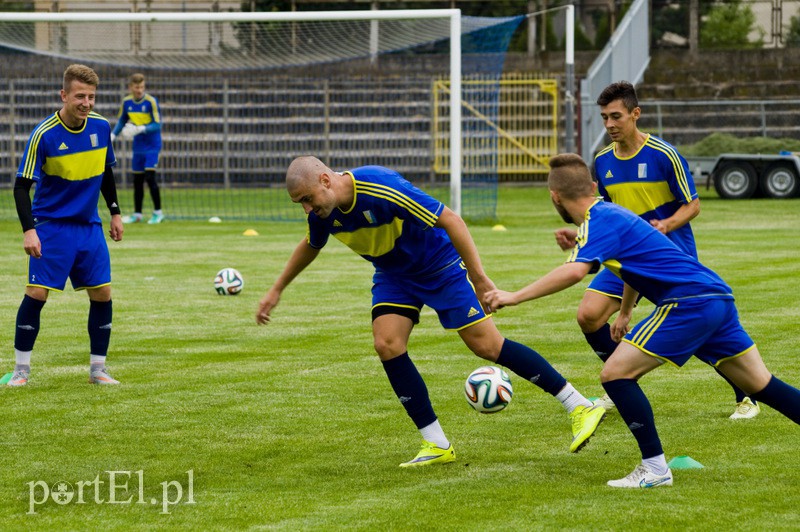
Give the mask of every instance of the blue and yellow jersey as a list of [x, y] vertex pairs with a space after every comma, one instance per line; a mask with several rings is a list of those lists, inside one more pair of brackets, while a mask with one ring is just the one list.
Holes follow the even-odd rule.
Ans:
[[133, 138], [133, 151], [137, 152], [152, 151], [158, 151], [162, 148], [161, 129], [162, 118], [158, 101], [153, 95], [145, 93], [141, 100], [136, 101], [132, 95], [126, 96], [122, 102], [117, 116], [118, 121], [114, 129], [114, 134], [118, 135], [126, 123], [130, 122], [135, 125], [145, 125], [145, 131]]
[[37, 182], [32, 205], [32, 213], [37, 222], [50, 219], [71, 220], [90, 223], [100, 223], [98, 212], [98, 203], [103, 175], [107, 166], [113, 166], [116, 161], [110, 141], [110, 125], [105, 118], [94, 112], [90, 113], [82, 128], [75, 130], [69, 129], [62, 121], [57, 112], [38, 124], [28, 140], [16, 177], [20, 179], [29, 179]]
[[589, 208], [587, 218], [578, 230], [577, 244], [566, 262], [595, 263], [595, 272], [601, 264], [639, 292], [644, 297], [658, 305], [688, 298], [719, 298], [732, 299], [731, 288], [714, 272], [681, 250], [668, 238], [630, 211], [615, 204], [598, 200]]
[[[612, 143], [600, 151], [595, 158], [594, 169], [599, 191], [606, 201], [610, 201], [627, 208], [647, 221], [671, 217], [682, 205], [690, 202], [698, 197], [694, 182], [686, 161], [670, 144], [655, 136], [649, 135], [639, 150], [630, 157], [622, 158], [616, 155], [616, 143]], [[696, 258], [697, 254], [695, 240], [689, 223], [667, 234], [677, 246]]]
[[346, 210], [335, 209], [328, 218], [323, 219], [311, 212], [308, 216], [308, 244], [318, 249], [327, 244], [328, 236], [332, 235], [361, 256], [374, 264], [376, 271], [405, 276], [427, 275], [435, 273], [460, 259], [446, 232], [434, 226], [445, 205], [415, 187], [396, 172], [380, 166], [365, 166], [346, 172], [352, 179], [355, 192], [353, 204]]

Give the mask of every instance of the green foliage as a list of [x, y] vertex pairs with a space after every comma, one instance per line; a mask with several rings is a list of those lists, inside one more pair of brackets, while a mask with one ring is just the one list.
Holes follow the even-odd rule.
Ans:
[[[471, 410], [463, 399], [463, 379], [483, 362], [468, 353], [455, 332], [444, 332], [428, 308], [411, 336], [410, 353], [425, 378], [440, 421], [459, 453], [457, 463], [409, 472], [396, 466], [416, 454], [420, 437], [397, 400], [371, 347], [370, 306], [371, 267], [334, 239], [285, 292], [269, 326], [254, 325], [255, 306], [305, 232], [303, 222], [241, 223], [170, 222], [155, 226], [127, 226], [124, 241], [110, 244], [114, 273], [114, 324], [108, 366], [123, 385], [104, 389], [87, 385], [86, 293], [69, 290], [52, 295], [44, 309], [28, 387], [21, 389], [0, 388], [0, 416], [5, 422], [0, 448], [6, 466], [0, 470], [0, 520], [3, 530], [348, 530], [620, 530], [649, 529], [788, 530], [799, 518], [796, 499], [786, 493], [798, 480], [789, 458], [797, 447], [797, 426], [767, 406], [754, 421], [730, 422], [735, 399], [729, 387], [706, 365], [693, 360], [680, 370], [663, 366], [640, 380], [652, 403], [667, 456], [688, 455], [706, 466], [701, 470], [675, 471], [675, 486], [651, 493], [611, 490], [604, 482], [628, 473], [641, 457], [620, 415], [611, 413], [584, 451], [569, 454], [570, 426], [561, 404], [534, 386], [516, 377], [514, 400], [506, 411], [486, 417]], [[792, 385], [800, 385], [800, 361], [796, 348], [800, 306], [796, 246], [775, 244], [794, 242], [800, 219], [800, 200], [723, 201], [702, 190], [702, 213], [693, 223], [701, 258], [734, 288], [743, 323], [757, 342], [769, 368]], [[470, 226], [488, 272], [500, 288], [517, 289], [563, 262], [564, 255], [553, 242], [552, 231], [562, 226], [545, 188], [500, 188], [500, 220], [509, 231]], [[585, 283], [545, 299], [502, 310], [494, 319], [505, 336], [535, 347], [585, 395], [599, 395], [598, 364], [574, 319]], [[13, 363], [11, 340], [27, 267], [18, 222], [0, 222], [1, 327], [7, 346], [2, 363], [8, 371]], [[47, 502], [28, 515], [29, 482], [92, 482], [98, 475], [104, 483], [99, 504], [89, 484], [82, 504]], [[182, 480], [185, 499], [187, 470], [194, 470], [194, 504], [176, 504], [167, 515], [161, 513], [162, 482]], [[214, 273], [225, 265], [238, 268], [246, 280], [242, 295], [218, 297], [211, 286]], [[108, 504], [108, 470], [144, 472], [144, 503], [139, 501], [136, 474], [116, 494], [117, 501], [133, 497], [131, 504]], [[633, 317], [641, 320], [653, 307], [643, 302]], [[744, 493], [758, 504], [743, 505], [732, 493]], [[262, 236], [241, 236], [251, 226]]]
[[30, 12], [34, 11], [34, 2], [30, 1], [26, 1], [4, 0], [0, 5], [0, 12]]
[[800, 14], [791, 17], [790, 22], [785, 39], [785, 43], [787, 47], [800, 47]]
[[749, 34], [755, 29], [756, 18], [750, 5], [743, 4], [742, 0], [732, 0], [716, 4], [711, 8], [705, 20], [701, 22], [700, 33], [700, 47], [710, 49], [753, 48], [759, 48], [763, 46], [763, 38], [765, 33], [762, 28], [756, 28], [761, 36], [755, 41], [750, 41]]
[[714, 133], [694, 144], [680, 147], [679, 152], [686, 156], [715, 156], [725, 153], [768, 154], [777, 154], [782, 151], [800, 152], [800, 140], [789, 138], [749, 137], [743, 138], [721, 133]]

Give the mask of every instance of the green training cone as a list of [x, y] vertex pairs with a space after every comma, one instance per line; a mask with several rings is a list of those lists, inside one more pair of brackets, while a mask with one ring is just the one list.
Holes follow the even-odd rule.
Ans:
[[4, 375], [0, 379], [0, 385], [4, 385], [8, 383], [11, 379], [13, 375], [13, 372], [9, 372]]
[[702, 464], [688, 456], [683, 455], [681, 456], [677, 456], [668, 462], [668, 466], [672, 469], [700, 469], [705, 467]]

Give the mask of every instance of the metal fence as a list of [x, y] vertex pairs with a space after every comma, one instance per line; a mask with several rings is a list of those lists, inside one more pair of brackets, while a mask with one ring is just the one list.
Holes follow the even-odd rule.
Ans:
[[696, 143], [715, 133], [727, 134], [739, 138], [767, 137], [779, 139], [783, 138], [800, 140], [800, 99], [785, 100], [706, 100], [676, 101], [660, 100], [640, 101], [642, 113], [638, 123], [640, 129], [653, 133], [674, 145], [684, 146]]

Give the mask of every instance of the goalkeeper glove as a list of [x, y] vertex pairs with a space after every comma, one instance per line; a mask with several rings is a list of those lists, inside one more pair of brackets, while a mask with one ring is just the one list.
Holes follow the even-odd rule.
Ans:
[[144, 132], [145, 130], [145, 126], [143, 125], [137, 125], [132, 127], [132, 135], [135, 136], [140, 134]]
[[110, 139], [112, 143], [113, 143], [116, 137], [116, 135], [112, 132], [110, 135]]

